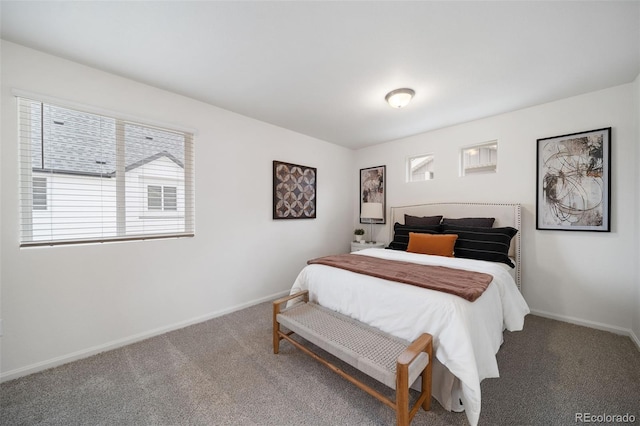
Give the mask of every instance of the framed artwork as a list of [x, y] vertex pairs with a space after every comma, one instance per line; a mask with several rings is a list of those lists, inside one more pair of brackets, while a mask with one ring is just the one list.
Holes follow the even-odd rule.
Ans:
[[596, 231], [610, 232], [610, 209], [611, 173], [610, 160], [611, 138], [611, 127], [541, 139], [537, 139], [537, 168], [536, 229], [545, 230]]
[[278, 161], [273, 161], [273, 219], [312, 219], [316, 218], [317, 195], [316, 197], [317, 169], [310, 167]]
[[386, 224], [386, 194], [385, 190], [386, 180], [386, 165], [375, 167], [360, 169], [360, 213], [362, 216], [363, 208], [363, 204], [368, 203], [380, 203], [382, 208], [381, 219], [367, 219], [360, 217], [360, 223]]

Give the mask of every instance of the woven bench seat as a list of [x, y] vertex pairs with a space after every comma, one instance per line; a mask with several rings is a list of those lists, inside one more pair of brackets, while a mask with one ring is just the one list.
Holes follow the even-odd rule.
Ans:
[[[279, 353], [279, 340], [286, 340], [395, 410], [398, 425], [408, 425], [421, 405], [426, 411], [430, 408], [431, 390], [431, 373], [432, 337], [425, 333], [412, 343], [387, 334], [375, 328], [313, 303], [308, 303], [308, 292], [305, 291], [274, 301], [273, 319], [274, 323], [273, 336], [274, 353]], [[395, 402], [346, 373], [291, 337], [294, 333], [396, 391], [396, 398]], [[408, 397], [409, 386], [422, 375], [422, 390], [418, 400], [410, 411]], [[281, 305], [295, 298], [301, 298], [304, 300], [282, 311]], [[280, 330], [281, 325], [290, 330], [287, 334]]]

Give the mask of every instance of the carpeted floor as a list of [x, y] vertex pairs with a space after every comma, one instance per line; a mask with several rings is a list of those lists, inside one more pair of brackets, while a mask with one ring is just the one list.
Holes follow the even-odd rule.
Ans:
[[[396, 423], [393, 411], [288, 344], [282, 343], [280, 355], [273, 355], [271, 344], [271, 303], [263, 303], [253, 307], [112, 351], [2, 384], [0, 388], [0, 424], [7, 425], [389, 425]], [[497, 356], [502, 378], [483, 380], [481, 425], [576, 425], [576, 413], [634, 415], [636, 424], [640, 424], [640, 353], [629, 338], [529, 315], [523, 332], [505, 333], [505, 342]], [[434, 399], [431, 412], [419, 411], [412, 425], [467, 425], [465, 413], [447, 413]], [[383, 385], [360, 375], [371, 386], [389, 393]]]

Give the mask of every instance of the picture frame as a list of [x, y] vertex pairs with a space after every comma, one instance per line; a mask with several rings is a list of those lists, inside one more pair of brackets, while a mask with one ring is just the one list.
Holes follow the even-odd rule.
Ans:
[[611, 194], [611, 127], [546, 138], [537, 139], [536, 206], [536, 229], [542, 230], [587, 231], [610, 232], [611, 216], [610, 212]]
[[273, 219], [315, 219], [317, 208], [317, 195], [316, 191], [317, 179], [317, 169], [312, 167], [305, 166], [273, 160]]
[[364, 219], [360, 216], [360, 223], [373, 224], [386, 224], [386, 165], [360, 169], [360, 191], [359, 195], [360, 201], [360, 214], [362, 214], [363, 203], [381, 203], [383, 219]]

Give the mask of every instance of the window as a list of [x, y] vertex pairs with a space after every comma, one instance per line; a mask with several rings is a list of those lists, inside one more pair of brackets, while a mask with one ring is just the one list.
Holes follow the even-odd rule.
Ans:
[[158, 128], [115, 117], [93, 113], [18, 97], [21, 174], [21, 246], [44, 245], [185, 236], [192, 236], [194, 229], [193, 150], [191, 133]]
[[407, 182], [415, 182], [429, 180], [434, 178], [433, 166], [434, 164], [434, 155], [420, 155], [407, 158]]
[[177, 211], [177, 188], [174, 186], [170, 186], [148, 185], [148, 210], [153, 211]]
[[177, 211], [177, 191], [176, 187], [164, 186], [163, 189], [163, 209], [166, 211]]
[[162, 210], [162, 186], [148, 185], [148, 210]]
[[33, 210], [47, 210], [47, 179], [42, 177], [33, 177]]
[[461, 149], [461, 176], [465, 176], [469, 174], [496, 172], [497, 164], [497, 141], [492, 141]]

